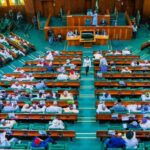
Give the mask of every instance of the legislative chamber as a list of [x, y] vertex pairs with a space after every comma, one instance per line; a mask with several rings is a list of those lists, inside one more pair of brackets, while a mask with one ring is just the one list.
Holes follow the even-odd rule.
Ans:
[[77, 150], [135, 150], [150, 150], [150, 46], [150, 0], [0, 0], [0, 150]]

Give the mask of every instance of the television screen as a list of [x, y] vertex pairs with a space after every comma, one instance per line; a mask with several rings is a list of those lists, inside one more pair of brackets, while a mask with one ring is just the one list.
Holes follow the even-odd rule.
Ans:
[[92, 31], [83, 31], [81, 34], [82, 41], [83, 40], [93, 40], [94, 38], [94, 32]]

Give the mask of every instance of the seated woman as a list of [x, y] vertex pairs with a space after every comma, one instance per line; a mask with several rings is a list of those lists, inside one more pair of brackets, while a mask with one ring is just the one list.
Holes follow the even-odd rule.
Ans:
[[21, 112], [25, 113], [29, 113], [31, 110], [32, 109], [29, 104], [24, 104], [24, 105], [21, 110]]
[[80, 78], [80, 75], [78, 73], [77, 74], [73, 68], [71, 71], [70, 69], [69, 78], [71, 80], [76, 80]]
[[70, 103], [68, 107], [64, 108], [64, 112], [67, 113], [79, 113], [79, 110], [77, 110], [76, 105], [74, 103]]
[[23, 89], [23, 86], [21, 85], [17, 82], [16, 82], [12, 84], [11, 87], [11, 88], [20, 90]]
[[150, 99], [150, 93], [148, 92], [144, 93], [141, 95], [142, 102], [143, 101], [149, 101]]
[[67, 91], [64, 91], [60, 96], [60, 100], [73, 100], [74, 99], [72, 94]]
[[110, 112], [110, 111], [106, 106], [104, 102], [99, 102], [98, 107], [96, 111], [97, 113], [106, 112]]
[[58, 118], [60, 117], [57, 117], [51, 122], [50, 123], [49, 129], [64, 129], [65, 127], [63, 121]]
[[126, 67], [122, 69], [121, 72], [122, 73], [132, 73], [132, 71], [127, 67]]
[[13, 128], [14, 124], [16, 124], [16, 121], [14, 120], [7, 120], [3, 119], [0, 121], [1, 125], [0, 123], [0, 128]]
[[54, 101], [52, 106], [51, 104], [50, 106], [46, 108], [46, 112], [51, 113], [56, 113], [61, 114], [62, 112], [62, 108], [58, 106], [58, 105], [57, 101]]

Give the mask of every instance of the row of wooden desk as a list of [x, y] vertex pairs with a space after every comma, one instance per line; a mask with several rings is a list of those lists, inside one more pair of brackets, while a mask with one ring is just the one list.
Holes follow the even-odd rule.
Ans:
[[[19, 137], [36, 137], [34, 136], [43, 137], [50, 136], [54, 138], [71, 138], [69, 139], [73, 140], [71, 139], [75, 137], [75, 132], [70, 130], [50, 130], [46, 131], [46, 135], [43, 135], [39, 134], [39, 131], [33, 130], [11, 130], [12, 132], [12, 134], [8, 134], [8, 136]], [[0, 129], [0, 132], [3, 132], [4, 130], [5, 129]]]
[[109, 81], [96, 81], [95, 83], [95, 87], [124, 87], [122, 86], [129, 87], [150, 87], [150, 82], [145, 81], [147, 82], [138, 82], [140, 81], [136, 82], [138, 81], [134, 82], [136, 81], [132, 82], [125, 82], [124, 81], [125, 85], [120, 85], [120, 83], [119, 82]]
[[[45, 82], [46, 86], [51, 87], [70, 87], [79, 88], [80, 86], [80, 81], [75, 81], [71, 80], [73, 81], [63, 81], [65, 82], [61, 81], [56, 82], [58, 81], [47, 81]], [[9, 87], [17, 81], [0, 81], [0, 86], [7, 87]], [[28, 84], [36, 85], [38, 82], [36, 81], [19, 81], [18, 83], [22, 85], [25, 84], [25, 85]]]

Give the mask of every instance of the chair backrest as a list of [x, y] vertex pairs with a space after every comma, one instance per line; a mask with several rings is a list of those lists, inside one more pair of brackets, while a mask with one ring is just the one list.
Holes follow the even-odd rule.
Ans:
[[91, 20], [90, 19], [86, 19], [85, 24], [85, 26], [90, 26], [91, 24]]

